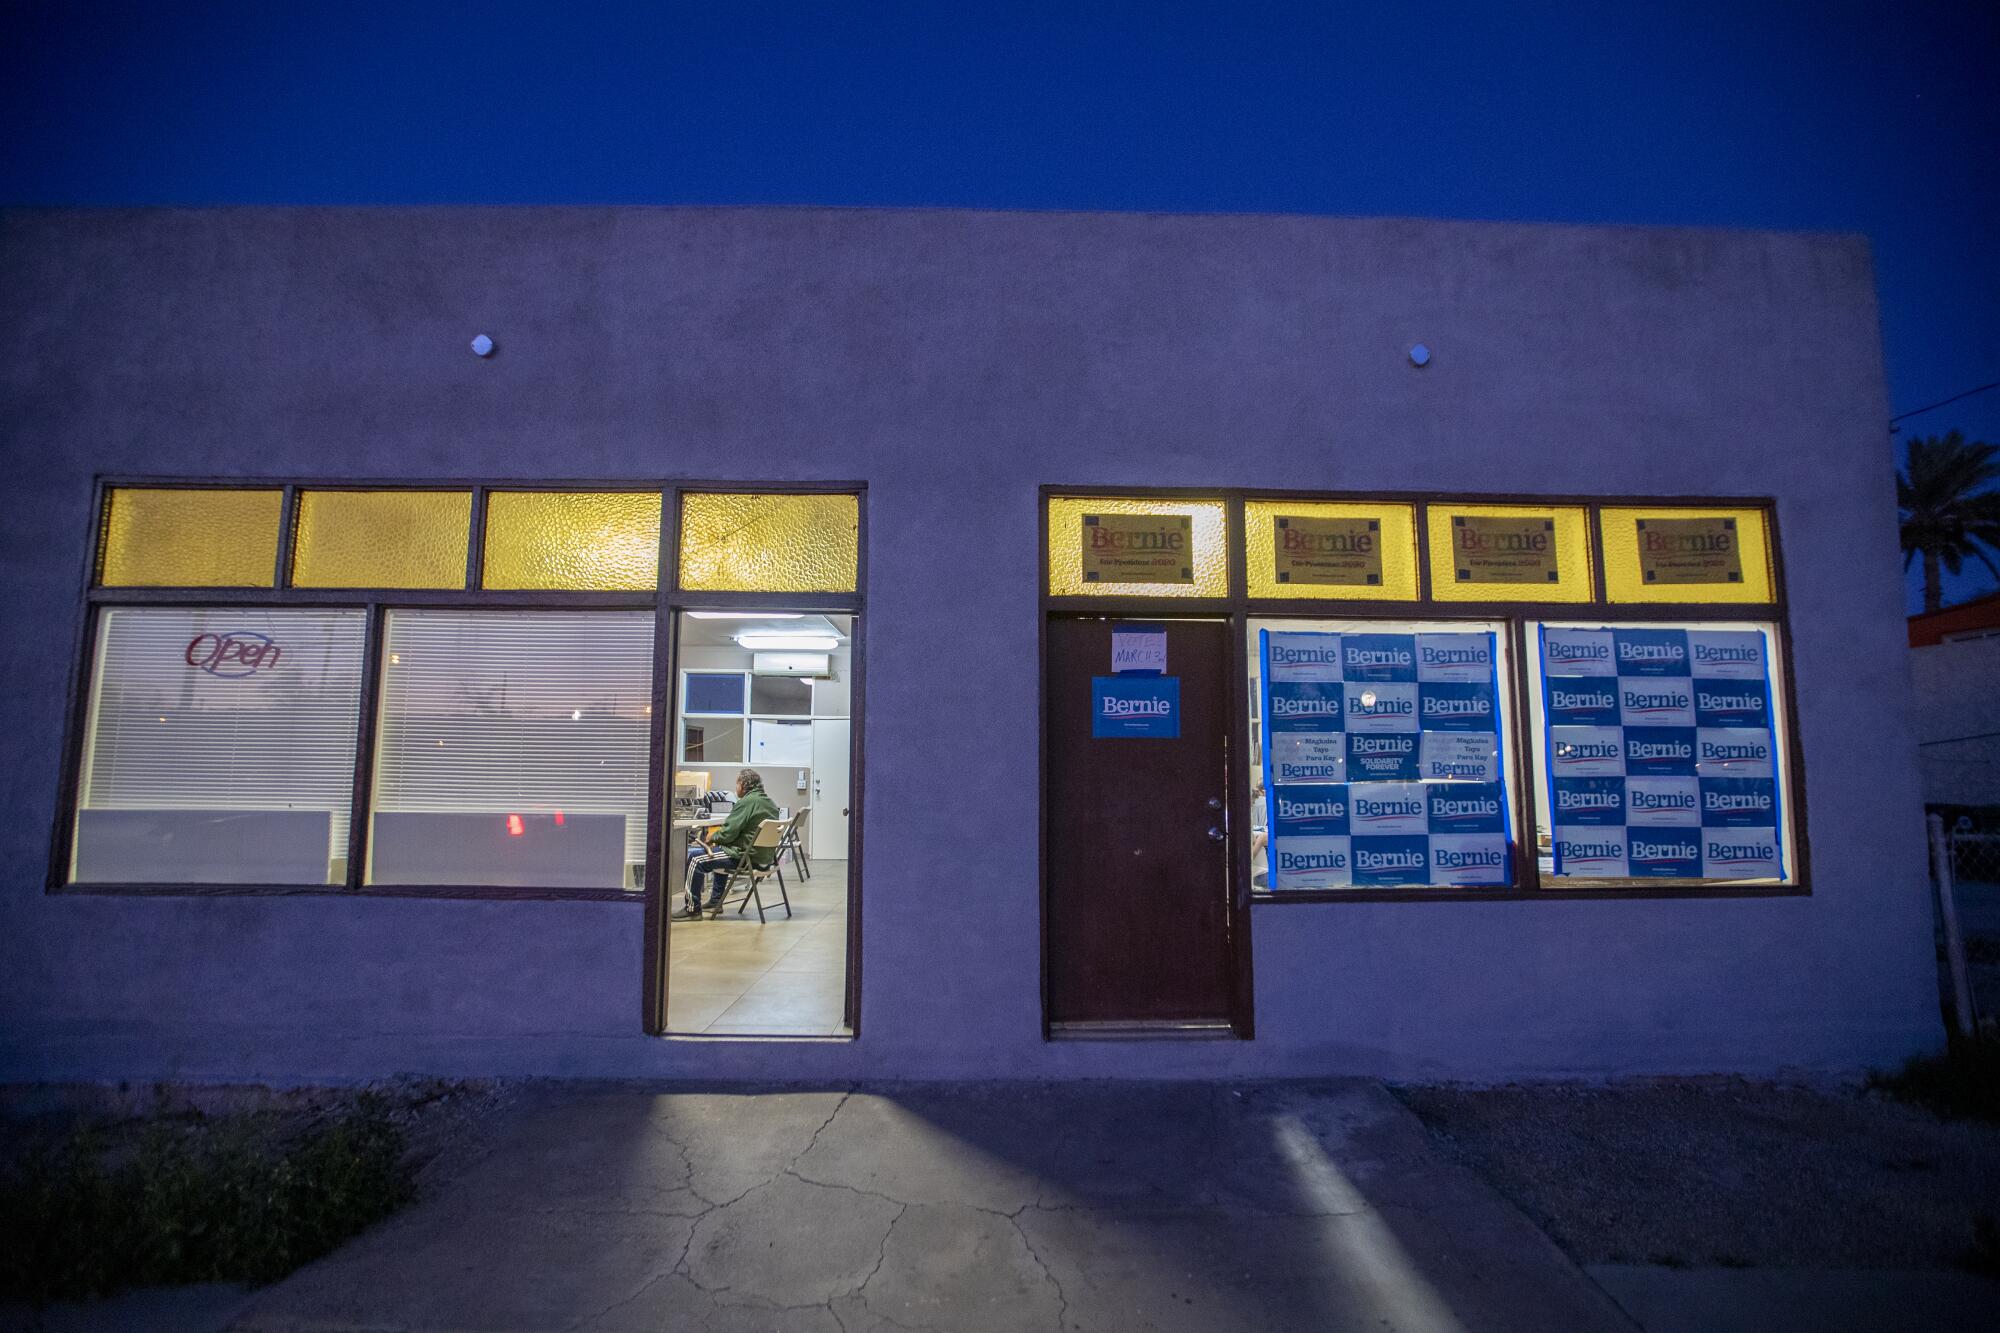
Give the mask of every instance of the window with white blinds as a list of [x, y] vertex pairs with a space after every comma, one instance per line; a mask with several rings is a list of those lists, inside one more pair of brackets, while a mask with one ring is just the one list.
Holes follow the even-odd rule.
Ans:
[[386, 614], [368, 883], [637, 888], [644, 859], [654, 614], [647, 611], [539, 611], [401, 610]]
[[262, 883], [323, 884], [344, 878], [366, 620], [361, 610], [157, 607], [105, 609], [99, 619], [71, 869], [72, 880], [84, 883]]

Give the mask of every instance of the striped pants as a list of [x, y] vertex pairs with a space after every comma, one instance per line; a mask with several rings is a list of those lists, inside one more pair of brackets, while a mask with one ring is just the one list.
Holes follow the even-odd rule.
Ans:
[[703, 905], [702, 883], [705, 876], [710, 878], [711, 888], [706, 906], [711, 909], [719, 905], [723, 897], [729, 873], [737, 864], [737, 858], [730, 853], [697, 849], [689, 857], [685, 886], [685, 902], [688, 910], [699, 910]]

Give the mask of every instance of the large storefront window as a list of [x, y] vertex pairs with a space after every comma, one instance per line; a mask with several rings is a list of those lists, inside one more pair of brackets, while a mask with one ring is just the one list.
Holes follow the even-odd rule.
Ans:
[[[565, 898], [643, 904], [642, 1026], [657, 1035], [853, 1036], [859, 1011], [850, 849], [857, 841], [864, 503], [860, 488], [780, 486], [766, 491], [610, 483], [584, 489], [444, 481], [373, 487], [289, 481], [222, 487], [165, 482], [103, 486], [88, 607], [87, 695], [75, 716], [48, 887], [146, 892], [296, 892], [303, 887], [410, 896]], [[1204, 576], [1220, 570], [1221, 545], [1202, 547]]]
[[647, 759], [652, 661], [652, 616], [645, 612], [396, 610], [387, 617], [367, 883], [640, 889], [645, 860]]
[[358, 610], [245, 607], [118, 607], [100, 614], [70, 865], [72, 882], [323, 885], [344, 880], [361, 682], [365, 615]]
[[1610, 624], [1594, 621], [1536, 623], [1530, 662], [1535, 754], [1543, 780], [1535, 791], [1542, 877], [1549, 886], [1632, 885], [1781, 884], [1791, 882], [1784, 711], [1774, 625], [1756, 622]]
[[1512, 706], [1504, 624], [1483, 621], [1300, 620], [1252, 620], [1252, 742], [1259, 772], [1252, 809], [1253, 887], [1280, 894], [1308, 890], [1506, 887], [1514, 883], [1513, 775], [1507, 722]]

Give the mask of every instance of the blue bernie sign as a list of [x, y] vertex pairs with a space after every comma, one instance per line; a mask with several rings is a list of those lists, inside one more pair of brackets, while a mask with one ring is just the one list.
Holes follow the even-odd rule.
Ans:
[[1178, 676], [1099, 676], [1092, 679], [1092, 738], [1178, 738], [1180, 693]]

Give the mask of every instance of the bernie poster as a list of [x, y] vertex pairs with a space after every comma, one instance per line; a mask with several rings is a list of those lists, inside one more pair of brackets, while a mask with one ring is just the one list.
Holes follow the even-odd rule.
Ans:
[[1548, 807], [1553, 827], [1553, 874], [1573, 878], [1704, 880], [1782, 879], [1784, 874], [1768, 639], [1762, 631], [1677, 628], [1542, 628], [1541, 645]]
[[1493, 633], [1333, 633], [1260, 631], [1261, 707], [1267, 823], [1266, 882], [1275, 891], [1431, 886], [1505, 886], [1512, 882], [1511, 824], [1500, 758]]

